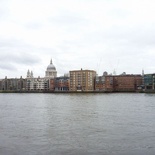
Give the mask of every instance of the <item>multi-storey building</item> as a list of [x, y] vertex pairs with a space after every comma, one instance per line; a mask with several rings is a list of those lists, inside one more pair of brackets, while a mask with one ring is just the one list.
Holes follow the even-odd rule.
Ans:
[[10, 91], [8, 90], [16, 91], [20, 91], [25, 90], [26, 86], [26, 82], [25, 79], [21, 78], [23, 77], [19, 78], [9, 78], [9, 80], [6, 76], [4, 80], [3, 78], [1, 81], [1, 85], [0, 88], [1, 90]]
[[29, 69], [27, 73], [26, 84], [26, 89], [27, 91], [31, 91], [34, 90], [32, 91], [39, 90], [49, 90], [49, 79], [47, 78], [39, 78], [41, 77], [35, 78], [33, 76], [33, 72], [31, 71], [30, 73]]
[[114, 76], [114, 90], [117, 91], [135, 91], [140, 87], [142, 86], [142, 76], [140, 75], [117, 75], [119, 76]]
[[144, 86], [143, 75], [141, 76], [142, 75], [138, 75], [136, 76], [135, 77], [135, 85], [137, 90], [143, 90]]
[[95, 90], [98, 91], [113, 91], [113, 80], [114, 82], [113, 77], [112, 75], [108, 75], [108, 72], [105, 71], [105, 73], [104, 71], [102, 76], [96, 76], [95, 79]]
[[55, 89], [55, 79], [51, 78], [50, 80], [49, 78], [49, 89], [50, 91], [54, 91]]
[[55, 89], [53, 90], [58, 91], [69, 91], [69, 80], [70, 82], [69, 77], [61, 76], [63, 77], [58, 77], [54, 79], [54, 83]]
[[145, 74], [144, 77], [144, 89], [147, 90], [155, 90], [155, 73], [151, 74]]
[[104, 76], [96, 76], [95, 79], [95, 90], [98, 91], [105, 91], [106, 87], [104, 86], [106, 85], [105, 80], [106, 77]]
[[94, 89], [94, 80], [96, 75], [96, 71], [92, 70], [84, 70], [80, 69], [82, 70], [76, 70], [70, 71], [70, 91], [93, 91]]
[[142, 76], [140, 75], [129, 75], [123, 74], [125, 75], [119, 75], [115, 76], [109, 75], [96, 77], [95, 80], [95, 90], [100, 91], [136, 91], [136, 90], [141, 88], [142, 86]]
[[98, 91], [113, 91], [113, 76], [107, 76], [109, 75], [103, 76], [105, 75], [101, 76], [96, 76], [95, 81], [95, 90]]
[[49, 90], [49, 79], [42, 78], [38, 77], [39, 78], [27, 78], [26, 81], [26, 90], [30, 91], [41, 90]]

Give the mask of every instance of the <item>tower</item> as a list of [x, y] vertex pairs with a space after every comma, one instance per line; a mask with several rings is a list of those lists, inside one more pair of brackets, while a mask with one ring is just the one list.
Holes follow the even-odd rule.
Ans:
[[27, 78], [30, 78], [31, 77], [30, 72], [28, 69], [27, 74]]
[[33, 72], [31, 70], [31, 73], [28, 69], [27, 74], [27, 78], [33, 78]]

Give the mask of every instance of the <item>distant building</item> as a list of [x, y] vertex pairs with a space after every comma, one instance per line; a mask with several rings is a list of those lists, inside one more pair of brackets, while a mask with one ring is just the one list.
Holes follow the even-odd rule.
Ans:
[[57, 72], [55, 67], [52, 62], [52, 60], [51, 58], [50, 64], [48, 66], [46, 71], [45, 72], [45, 78], [53, 78], [57, 77]]
[[54, 91], [55, 89], [55, 79], [51, 78], [50, 80], [49, 78], [49, 89], [50, 91]]
[[107, 76], [108, 74], [108, 72], [106, 70], [104, 73], [103, 71], [103, 76]]
[[123, 75], [114, 76], [114, 91], [135, 91], [142, 86], [142, 76], [140, 75], [135, 75], [121, 74]]
[[120, 92], [127, 91], [136, 91], [137, 89], [141, 89], [142, 85], [142, 76], [140, 75], [130, 75], [124, 74], [122, 75], [116, 75], [114, 76], [110, 75], [104, 76], [100, 76], [95, 78], [95, 90], [98, 91], [116, 91]]
[[102, 75], [104, 76], [96, 76], [95, 81], [95, 90], [98, 91], [113, 91], [113, 76], [105, 74]]
[[54, 79], [54, 83], [55, 89], [53, 90], [58, 91], [69, 91], [69, 80], [70, 82], [69, 77], [61, 76], [63, 77], [58, 77]]
[[82, 70], [76, 70], [70, 71], [70, 91], [93, 91], [94, 89], [94, 82], [96, 74], [96, 71], [92, 70], [84, 70], [80, 69]]
[[151, 74], [144, 74], [144, 89], [147, 90], [155, 90], [155, 73]]
[[39, 78], [27, 78], [26, 81], [26, 90], [29, 91], [43, 90], [47, 90], [45, 91], [49, 90], [49, 79], [42, 78], [38, 77]]
[[9, 78], [9, 80], [6, 76], [4, 80], [3, 78], [0, 83], [0, 88], [1, 90], [10, 91], [10, 90], [15, 91], [20, 91], [25, 90], [26, 86], [26, 80], [21, 77], [22, 78]]
[[2, 90], [2, 79], [0, 79], [0, 90]]
[[47, 67], [46, 71], [45, 72], [45, 77], [41, 78], [42, 77], [35, 78], [34, 79], [33, 74], [32, 70], [31, 72], [28, 70], [26, 78], [26, 90], [29, 91], [35, 91], [39, 90], [43, 91], [54, 90], [54, 80], [50, 80], [56, 78], [57, 76], [57, 72], [55, 67], [52, 62], [52, 58], [50, 62], [50, 63]]

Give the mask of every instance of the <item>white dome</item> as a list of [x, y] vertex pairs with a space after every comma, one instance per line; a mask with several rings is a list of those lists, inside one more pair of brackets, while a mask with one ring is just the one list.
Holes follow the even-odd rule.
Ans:
[[49, 64], [51, 65], [48, 65], [47, 70], [56, 70], [55, 66], [53, 64]]
[[50, 63], [47, 68], [47, 71], [56, 70], [55, 66], [52, 64], [52, 58], [50, 62]]
[[45, 72], [45, 77], [48, 78], [53, 78], [57, 77], [57, 72], [55, 67], [52, 62], [52, 58], [50, 62], [51, 63], [47, 66], [47, 70]]

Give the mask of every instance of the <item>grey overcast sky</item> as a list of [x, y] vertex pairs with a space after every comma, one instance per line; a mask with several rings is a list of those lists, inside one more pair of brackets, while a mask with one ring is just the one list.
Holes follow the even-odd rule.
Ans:
[[52, 58], [59, 76], [72, 70], [77, 69], [95, 69], [100, 76], [105, 71], [112, 74], [115, 70], [117, 74], [121, 74], [123, 72], [130, 74], [141, 74], [143, 68], [146, 73], [155, 73], [155, 0], [0, 0], [0, 78], [4, 78], [6, 75], [9, 78], [19, 77], [21, 76], [26, 77], [27, 69], [33, 70], [35, 78], [39, 76], [44, 77], [46, 69]]

